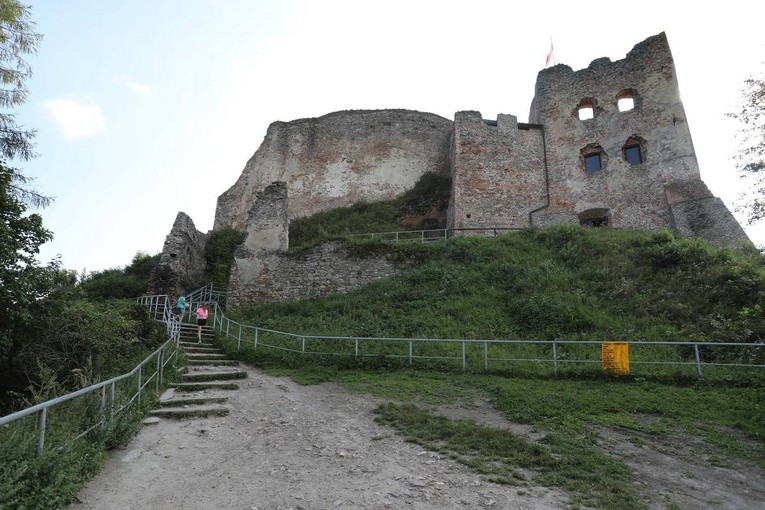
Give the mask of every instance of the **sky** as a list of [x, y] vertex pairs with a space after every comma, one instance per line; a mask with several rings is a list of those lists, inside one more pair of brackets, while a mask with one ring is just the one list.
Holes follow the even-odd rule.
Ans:
[[[737, 176], [734, 164], [739, 124], [725, 115], [739, 106], [744, 80], [765, 70], [765, 2], [735, 0], [689, 5], [675, 0], [623, 2], [593, 0], [585, 3], [553, 0], [542, 2], [481, 1], [371, 0], [29, 0], [37, 32], [44, 36], [36, 55], [29, 58], [33, 70], [27, 103], [16, 109], [18, 123], [36, 131], [37, 159], [17, 164], [40, 192], [56, 198], [51, 206], [38, 211], [55, 238], [40, 249], [42, 263], [60, 255], [64, 268], [88, 272], [128, 265], [137, 252], [159, 253], [179, 210], [189, 214], [202, 233], [212, 229], [217, 197], [233, 184], [262, 141], [270, 122], [316, 117], [338, 110], [401, 108], [433, 113], [452, 120], [456, 111], [477, 110], [489, 120], [504, 112], [526, 122], [537, 76], [553, 43], [555, 61], [580, 70], [601, 56], [622, 60], [637, 42], [666, 31], [675, 62], [681, 93], [703, 179], [731, 210], [745, 185]], [[742, 213], [734, 213], [757, 245], [765, 245], [765, 224], [747, 227]]]

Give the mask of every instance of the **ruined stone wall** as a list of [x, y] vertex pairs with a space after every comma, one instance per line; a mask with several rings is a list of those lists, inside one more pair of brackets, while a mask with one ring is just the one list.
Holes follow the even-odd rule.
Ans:
[[[676, 73], [666, 36], [662, 33], [636, 45], [626, 58], [615, 62], [603, 57], [593, 61], [588, 68], [575, 72], [569, 66], [559, 65], [541, 71], [538, 76], [535, 95], [530, 112], [530, 122], [544, 124], [552, 201], [550, 207], [538, 214], [557, 217], [556, 221], [578, 221], [577, 214], [594, 209], [608, 210], [609, 226], [647, 230], [671, 227], [664, 187], [672, 182], [700, 180], [700, 175], [688, 125], [680, 97]], [[584, 154], [601, 150], [603, 169], [587, 173], [584, 166]], [[643, 159], [641, 164], [631, 165], [625, 159], [623, 149], [629, 144], [639, 144]], [[634, 109], [619, 112], [618, 103], [619, 97], [633, 97]], [[591, 106], [594, 117], [587, 120], [579, 120], [579, 106]]]
[[384, 257], [357, 258], [350, 255], [339, 242], [329, 242], [316, 247], [298, 256], [290, 256], [277, 252], [263, 252], [247, 258], [235, 258], [226, 306], [234, 308], [247, 303], [258, 303], [304, 299], [338, 293], [346, 293], [376, 280], [401, 274], [409, 268], [409, 264], [389, 260]]
[[449, 173], [449, 150], [452, 122], [433, 114], [403, 110], [385, 110], [371, 111], [359, 110], [332, 113], [318, 118], [302, 119], [289, 122], [275, 122], [270, 125], [264, 141], [246, 165], [238, 181], [218, 198], [214, 229], [230, 226], [242, 230], [246, 229], [247, 216], [257, 193], [275, 181], [284, 181], [289, 190], [288, 215], [291, 219], [338, 207], [348, 206], [357, 202], [391, 199], [412, 188], [421, 175], [427, 172]]
[[448, 227], [457, 229], [501, 226], [506, 227], [527, 227], [529, 212], [546, 204], [544, 166], [544, 155], [541, 129], [523, 125], [519, 128], [516, 117], [509, 115], [499, 115], [496, 122], [486, 123], [478, 111], [459, 112], [455, 115], [452, 154], [452, 197], [448, 214]]
[[149, 293], [159, 295], [165, 294], [174, 297], [196, 290], [189, 287], [198, 283], [203, 275], [205, 266], [204, 255], [204, 248], [206, 240], [206, 235], [196, 229], [192, 219], [185, 213], [179, 212], [171, 230], [165, 241], [159, 262], [150, 275]]

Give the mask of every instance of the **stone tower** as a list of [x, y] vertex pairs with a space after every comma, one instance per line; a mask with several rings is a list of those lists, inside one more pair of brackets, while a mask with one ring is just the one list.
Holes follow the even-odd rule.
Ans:
[[661, 33], [638, 44], [621, 60], [612, 63], [607, 57], [594, 60], [588, 68], [575, 72], [569, 66], [557, 65], [539, 72], [529, 118], [531, 123], [542, 125], [544, 130], [550, 204], [536, 213], [532, 221], [537, 225], [567, 222], [642, 230], [671, 228], [685, 235], [704, 237], [715, 244], [728, 245], [749, 240], [722, 202], [713, 196], [701, 179], [690, 131], [681, 99], [674, 63], [665, 33]]

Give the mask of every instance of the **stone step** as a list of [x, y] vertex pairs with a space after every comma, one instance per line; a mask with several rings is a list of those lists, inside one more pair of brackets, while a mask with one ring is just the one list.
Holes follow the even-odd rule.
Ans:
[[210, 371], [195, 371], [181, 375], [183, 382], [217, 381], [229, 380], [247, 378], [247, 372], [242, 370], [212, 370]]
[[210, 395], [212, 396], [196, 395], [197, 396], [179, 397], [174, 397], [160, 402], [160, 407], [179, 407], [191, 405], [220, 404], [227, 401], [229, 397], [223, 396], [218, 396]]
[[194, 406], [179, 408], [175, 408], [171, 407], [167, 408], [162, 408], [149, 411], [149, 415], [158, 417], [178, 419], [191, 418], [196, 418], [212, 416], [224, 416], [228, 414], [230, 410], [224, 406], [203, 405], [201, 406]]
[[235, 360], [221, 359], [191, 359], [187, 358], [187, 364], [190, 366], [237, 366], [239, 362]]
[[235, 382], [223, 381], [200, 381], [196, 382], [192, 382], [174, 383], [169, 386], [179, 391], [186, 392], [209, 390], [234, 390], [239, 389], [239, 385]]
[[201, 353], [219, 354], [223, 352], [222, 348], [216, 347], [210, 347], [200, 346], [200, 344], [181, 344], [181, 346], [188, 352], [200, 354]]
[[[180, 336], [181, 341], [198, 341], [199, 336], [196, 330], [192, 331], [191, 330], [187, 331], [182, 330], [179, 336]], [[217, 337], [212, 333], [203, 332], [201, 336], [204, 341], [208, 341], [213, 339]]]
[[180, 346], [185, 347], [210, 348], [218, 348], [217, 345], [212, 342], [206, 342], [204, 341], [200, 343], [195, 339], [192, 341], [185, 341], [181, 340], [179, 343]]
[[218, 359], [226, 359], [225, 354], [219, 353], [197, 353], [187, 352], [186, 355], [187, 360], [200, 359], [207, 359], [211, 360]]

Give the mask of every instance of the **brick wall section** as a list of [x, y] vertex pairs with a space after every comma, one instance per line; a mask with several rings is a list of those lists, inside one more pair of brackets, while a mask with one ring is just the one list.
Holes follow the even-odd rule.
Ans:
[[411, 267], [408, 263], [394, 262], [382, 257], [356, 258], [352, 256], [337, 242], [329, 242], [321, 245], [298, 256], [287, 256], [278, 252], [266, 253], [262, 252], [250, 258], [236, 258], [230, 283], [227, 305], [232, 308], [247, 303], [258, 303], [304, 299], [338, 293], [346, 293], [376, 280], [401, 274]]
[[519, 128], [516, 117], [509, 115], [499, 115], [495, 125], [489, 125], [483, 121], [480, 112], [466, 111], [455, 114], [452, 154], [452, 198], [448, 215], [449, 228], [481, 228], [497, 226], [514, 227], [528, 227], [529, 212], [544, 205], [546, 201], [544, 166], [544, 155], [541, 129]]
[[433, 114], [404, 110], [339, 111], [317, 118], [271, 123], [262, 144], [248, 162], [236, 183], [218, 198], [214, 229], [231, 226], [245, 231], [248, 212], [257, 193], [276, 180], [285, 182], [289, 190], [288, 219], [306, 216], [329, 209], [351, 205], [357, 202], [393, 199], [412, 188], [421, 175], [427, 172], [449, 173], [449, 150], [452, 122]]

